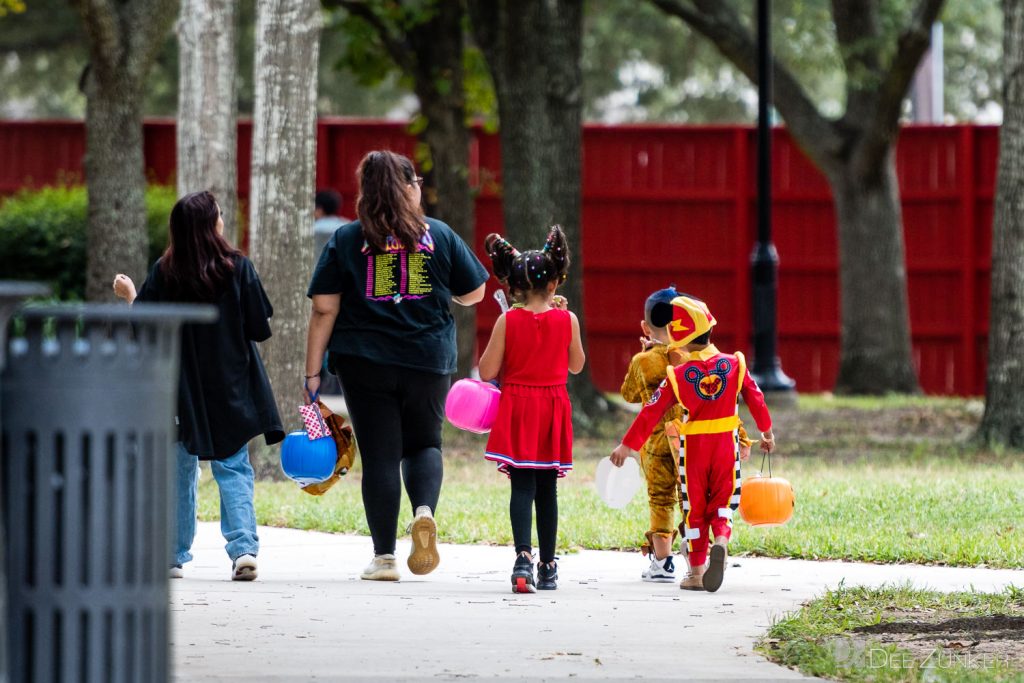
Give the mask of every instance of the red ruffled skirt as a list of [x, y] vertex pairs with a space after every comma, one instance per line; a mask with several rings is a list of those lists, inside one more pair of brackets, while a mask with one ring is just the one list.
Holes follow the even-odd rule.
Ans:
[[508, 468], [557, 469], [561, 478], [572, 468], [572, 408], [565, 385], [547, 386], [510, 385], [502, 385], [498, 413], [489, 435], [484, 458], [497, 463], [499, 471], [507, 473]]

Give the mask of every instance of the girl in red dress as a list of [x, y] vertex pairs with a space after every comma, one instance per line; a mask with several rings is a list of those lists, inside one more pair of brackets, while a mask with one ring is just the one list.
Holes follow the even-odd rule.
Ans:
[[[566, 299], [555, 295], [556, 287], [565, 280], [569, 264], [568, 245], [560, 226], [552, 227], [543, 249], [520, 252], [497, 234], [488, 235], [485, 242], [497, 279], [508, 286], [517, 306], [498, 318], [479, 364], [480, 378], [487, 381], [500, 377], [502, 392], [497, 416], [488, 439], [485, 458], [498, 463], [498, 469], [508, 475], [511, 483], [510, 516], [517, 555], [512, 574], [513, 592], [527, 593], [558, 588], [555, 555], [557, 531], [557, 497], [556, 480], [572, 468], [572, 439], [571, 406], [566, 387], [568, 373], [579, 374], [585, 362], [577, 316], [566, 309]], [[539, 546], [539, 562], [535, 581], [531, 547], [532, 513], [536, 505]]]

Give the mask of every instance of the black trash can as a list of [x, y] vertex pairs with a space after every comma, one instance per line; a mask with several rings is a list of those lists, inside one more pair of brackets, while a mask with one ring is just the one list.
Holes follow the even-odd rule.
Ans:
[[[50, 295], [50, 287], [42, 283], [0, 280], [0, 375], [5, 367], [6, 334], [7, 324], [10, 317], [25, 299], [32, 297], [42, 297]], [[6, 651], [7, 645], [7, 616], [6, 599], [5, 552], [6, 544], [2, 522], [4, 506], [3, 500], [2, 484], [0, 484], [0, 683], [7, 683], [8, 664]], [[0, 446], [0, 457], [3, 451]]]
[[217, 315], [212, 306], [137, 305], [132, 307], [108, 305], [24, 308], [24, 333], [8, 342], [7, 366], [0, 383], [3, 435], [3, 479], [7, 539], [8, 653], [12, 683], [63, 681], [137, 683], [168, 680], [168, 589], [171, 449], [179, 372], [179, 328], [183, 322], [211, 322]]

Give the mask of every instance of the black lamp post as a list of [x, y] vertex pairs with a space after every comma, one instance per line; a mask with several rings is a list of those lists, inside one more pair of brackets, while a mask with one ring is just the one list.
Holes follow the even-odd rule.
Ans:
[[783, 373], [777, 353], [777, 317], [776, 313], [778, 254], [772, 240], [771, 209], [771, 130], [770, 111], [772, 98], [770, 17], [772, 0], [757, 0], [758, 61], [758, 194], [757, 198], [758, 238], [752, 257], [754, 363], [751, 372], [763, 391], [795, 395], [795, 382]]

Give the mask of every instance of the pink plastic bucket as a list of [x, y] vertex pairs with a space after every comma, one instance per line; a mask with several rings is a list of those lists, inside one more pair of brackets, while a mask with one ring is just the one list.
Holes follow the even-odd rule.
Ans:
[[481, 434], [489, 432], [497, 415], [500, 396], [500, 390], [489, 383], [467, 378], [458, 381], [452, 386], [446, 399], [445, 410], [447, 418], [455, 427], [467, 431]]

